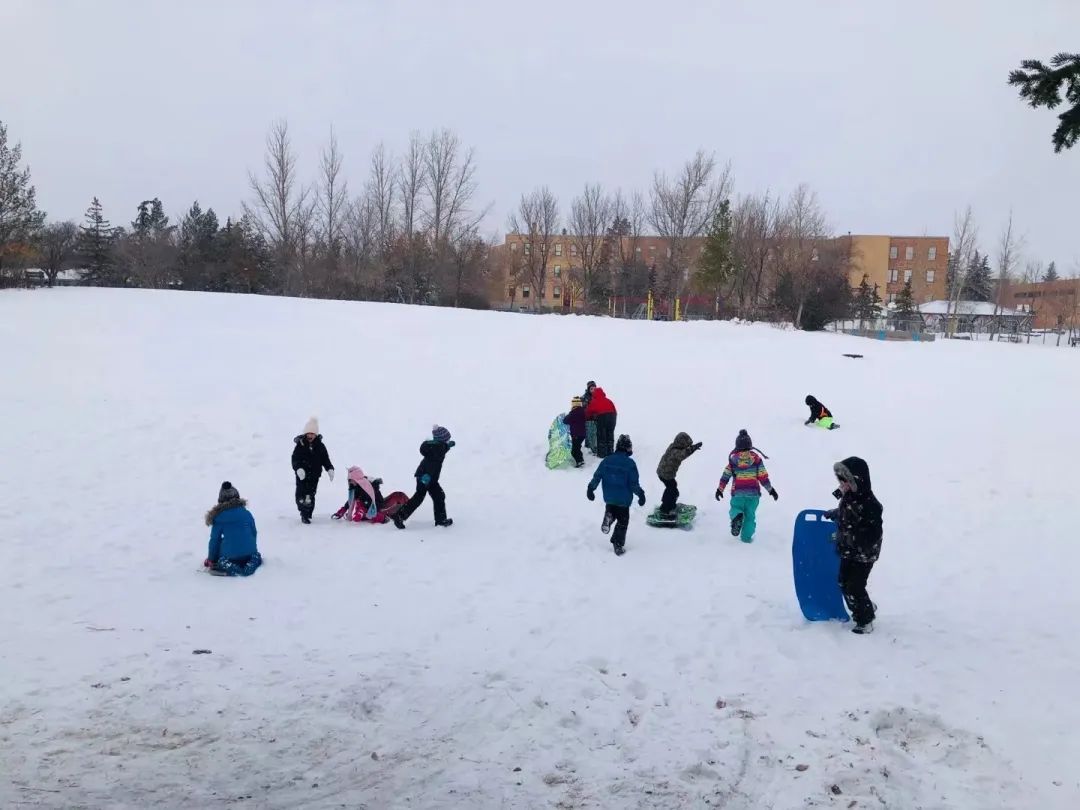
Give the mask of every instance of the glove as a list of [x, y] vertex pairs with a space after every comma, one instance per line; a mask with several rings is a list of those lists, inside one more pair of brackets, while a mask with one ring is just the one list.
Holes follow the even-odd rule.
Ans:
[[595, 493], [591, 490], [587, 490], [587, 499], [590, 501], [595, 501]]
[[423, 474], [419, 479], [419, 481], [422, 485], [427, 486], [431, 483], [431, 476], [428, 474]]
[[377, 487], [382, 485], [383, 481], [384, 480], [380, 478], [376, 478], [371, 480], [371, 483], [373, 487]]
[[646, 500], [645, 496], [646, 495], [642, 494], [638, 496], [638, 503], [640, 507], [641, 507], [645, 506]]
[[206, 559], [205, 559], [203, 563], [203, 567], [208, 569], [212, 567], [212, 563], [210, 559], [208, 558]]
[[778, 493], [774, 488], [770, 493], [770, 495], [774, 501], [778, 501]]
[[699, 442], [693, 445], [692, 445], [691, 449], [696, 452], [696, 451], [701, 449], [702, 445], [702, 442]]
[[327, 472], [329, 480], [332, 482], [334, 481], [335, 472], [335, 468], [330, 468]]
[[718, 501], [722, 499], [723, 499], [723, 490], [720, 488], [718, 488], [715, 493], [715, 499]]
[[835, 522], [838, 516], [837, 510], [830, 510], [823, 513], [823, 517], [828, 520]]
[[301, 481], [305, 480], [306, 476], [306, 472], [304, 468], [298, 468], [295, 472], [297, 479]]
[[447, 446], [448, 448], [452, 448], [456, 446], [456, 442], [453, 440], [451, 440], [447, 442]]

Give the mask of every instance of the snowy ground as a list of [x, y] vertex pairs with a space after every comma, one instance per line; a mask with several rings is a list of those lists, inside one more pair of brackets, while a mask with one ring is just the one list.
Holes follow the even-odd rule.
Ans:
[[[1076, 462], [1080, 446], [1078, 354], [1046, 347], [948, 342], [908, 345], [727, 324], [630, 322], [195, 294], [60, 290], [0, 294], [0, 594], [0, 807], [505, 808], [1073, 808], [1080, 806], [1077, 611]], [[681, 429], [706, 443], [680, 474], [684, 499], [702, 507], [693, 533], [650, 529], [635, 506], [626, 557], [616, 558], [598, 529], [602, 507], [584, 500], [587, 472], [544, 469], [547, 424], [592, 377], [617, 402], [652, 504], [661, 492], [653, 471], [665, 444]], [[792, 519], [801, 508], [832, 505], [832, 462], [851, 453], [868, 459], [887, 522], [883, 556], [870, 584], [881, 615], [872, 637], [802, 621], [793, 593], [790, 558]], [[409, 489], [419, 443], [439, 420], [458, 440], [443, 472], [453, 529], [434, 530], [426, 504], [403, 533], [390, 526], [338, 525], [327, 517], [344, 499], [344, 479], [321, 485], [316, 525], [301, 527], [292, 502], [291, 439], [315, 412], [337, 467], [359, 464], [395, 488]], [[226, 477], [251, 501], [267, 565], [248, 581], [196, 574], [206, 550], [202, 517]], [[758, 541], [747, 547], [733, 540], [712, 493], [735, 434], [743, 426], [766, 453], [781, 500], [761, 504]], [[803, 427], [808, 391], [831, 407], [844, 428], [831, 434]]]

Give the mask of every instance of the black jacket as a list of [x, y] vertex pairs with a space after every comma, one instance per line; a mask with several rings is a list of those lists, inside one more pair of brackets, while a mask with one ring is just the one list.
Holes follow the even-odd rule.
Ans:
[[880, 553], [883, 533], [882, 506], [872, 492], [868, 464], [858, 457], [851, 457], [833, 466], [837, 474], [854, 485], [854, 489], [842, 494], [838, 508], [825, 514], [839, 525], [836, 537], [840, 557], [866, 563], [876, 562]]
[[304, 435], [299, 435], [294, 440], [295, 446], [292, 455], [292, 467], [294, 471], [301, 469], [305, 470], [306, 479], [313, 477], [317, 480], [321, 477], [323, 469], [330, 470], [334, 469], [320, 434], [317, 438], [309, 444]]
[[807, 421], [807, 424], [817, 421], [824, 417], [828, 417], [832, 416], [831, 412], [821, 403], [813, 397], [807, 397], [807, 404], [810, 408], [810, 417]]
[[431, 483], [438, 482], [445, 457], [451, 448], [453, 444], [434, 440], [427, 440], [420, 445], [419, 451], [423, 458], [416, 470], [415, 477], [419, 478], [428, 475]]

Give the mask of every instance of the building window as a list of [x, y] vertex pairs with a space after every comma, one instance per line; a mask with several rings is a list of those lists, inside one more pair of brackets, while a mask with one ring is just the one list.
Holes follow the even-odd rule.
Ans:
[[894, 303], [897, 299], [897, 294], [895, 293], [891, 293], [889, 294], [888, 295], [888, 303]]
[[575, 244], [571, 244], [570, 247], [570, 255], [573, 256], [577, 256], [578, 252], [577, 245]]
[[555, 243], [555, 256], [562, 256], [563, 248], [562, 243]]
[[511, 252], [517, 252], [518, 248], [518, 243], [514, 242], [515, 243], [511, 243], [510, 248]]
[[934, 283], [936, 276], [936, 271], [932, 269], [926, 271], [926, 283], [930, 284]]
[[913, 271], [909, 269], [904, 271], [904, 282], [907, 283], [912, 280]]
[[813, 247], [811, 253], [811, 261], [815, 262], [819, 260], [819, 255], [817, 247]]
[[635, 252], [640, 255], [642, 251], [641, 247], [636, 247]]
[[909, 261], [914, 260], [914, 247], [908, 246], [905, 251], [905, 259]]
[[936, 261], [937, 251], [936, 246], [931, 246], [928, 250], [928, 260], [932, 261]]
[[650, 253], [654, 253], [656, 250], [656, 246], [654, 245], [650, 245], [649, 247]]
[[898, 248], [895, 246], [891, 246], [889, 254], [890, 259], [896, 259], [898, 256]]
[[562, 297], [562, 292], [561, 287], [556, 286], [553, 290], [553, 298], [558, 299]]
[[561, 272], [562, 270], [561, 265], [555, 265], [553, 272], [555, 278], [561, 278]]
[[890, 274], [889, 278], [890, 282], [898, 282], [899, 270], [895, 269], [890, 270]]
[[670, 247], [669, 246], [666, 250], [666, 258], [670, 259], [672, 256], [672, 252]]
[[530, 242], [526, 242], [523, 246], [523, 252], [528, 256], [531, 252], [531, 244]]
[[530, 298], [530, 286], [522, 286], [522, 298]]

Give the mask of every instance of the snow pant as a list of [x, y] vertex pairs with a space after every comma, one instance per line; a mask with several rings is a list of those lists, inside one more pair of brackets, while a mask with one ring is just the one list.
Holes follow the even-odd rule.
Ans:
[[420, 479], [417, 479], [417, 488], [415, 493], [403, 507], [396, 513], [403, 521], [408, 519], [422, 503], [429, 493], [433, 503], [435, 523], [440, 523], [446, 520], [445, 494], [438, 481], [432, 481], [427, 484], [422, 483]]
[[296, 484], [296, 503], [301, 517], [311, 518], [313, 514], [315, 505], [315, 497], [319, 482], [319, 478], [309, 473], [304, 480], [297, 479]]
[[675, 478], [665, 479], [661, 477], [660, 480], [664, 486], [664, 490], [660, 507], [661, 512], [668, 513], [675, 511], [679, 495], [680, 495]]
[[596, 455], [600, 458], [606, 458], [614, 453], [615, 437], [615, 431], [617, 419], [617, 413], [599, 414], [595, 418], [597, 438], [597, 444]]
[[255, 572], [260, 566], [262, 562], [261, 556], [257, 551], [248, 557], [228, 559], [223, 558], [213, 565], [212, 569], [217, 572], [230, 576], [240, 576], [244, 577], [249, 576]]
[[833, 429], [834, 421], [833, 417], [823, 417], [812, 424], [816, 425], [821, 428], [826, 429]]
[[586, 430], [585, 445], [595, 456], [597, 449], [597, 430], [595, 421], [589, 420], [586, 425]]
[[742, 515], [742, 526], [740, 538], [744, 543], [752, 542], [756, 527], [756, 513], [760, 500], [760, 495], [732, 495], [730, 499], [729, 517], [733, 520], [738, 516]]
[[875, 610], [866, 588], [868, 578], [874, 565], [874, 562], [863, 562], [848, 558], [842, 558], [840, 566], [838, 581], [847, 606], [857, 624], [862, 625], [872, 622], [875, 617]]
[[611, 536], [611, 542], [613, 546], [618, 547], [624, 546], [629, 522], [630, 510], [630, 506], [623, 506], [608, 504], [606, 506], [606, 513], [613, 519], [614, 525], [614, 529]]
[[573, 459], [576, 464], [583, 464], [584, 462], [582, 451], [581, 449], [583, 441], [585, 437], [572, 437], [571, 444], [571, 454]]

